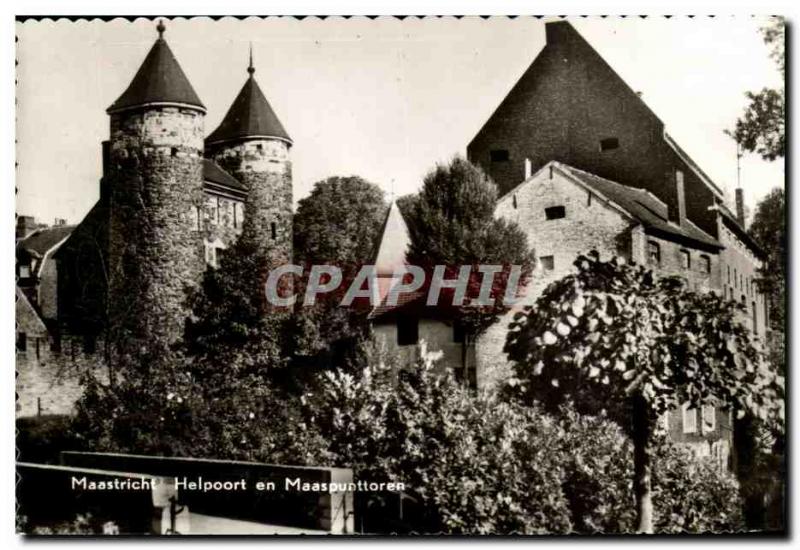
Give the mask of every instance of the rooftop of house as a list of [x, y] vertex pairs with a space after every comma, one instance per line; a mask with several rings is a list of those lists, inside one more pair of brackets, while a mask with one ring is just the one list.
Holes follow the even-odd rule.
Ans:
[[36, 257], [41, 258], [70, 235], [76, 226], [74, 225], [58, 225], [56, 226], [41, 228], [36, 230], [25, 238], [20, 240], [17, 244], [17, 250], [24, 250]]
[[222, 185], [242, 191], [246, 191], [246, 187], [237, 179], [231, 175], [213, 161], [209, 159], [203, 159], [203, 177], [205, 181]]
[[700, 229], [687, 218], [682, 226], [668, 220], [668, 208], [664, 203], [648, 191], [623, 185], [562, 163], [551, 163], [558, 166], [604, 197], [618, 205], [641, 223], [647, 232], [656, 233], [666, 238], [717, 249], [723, 248], [722, 244], [716, 239]]

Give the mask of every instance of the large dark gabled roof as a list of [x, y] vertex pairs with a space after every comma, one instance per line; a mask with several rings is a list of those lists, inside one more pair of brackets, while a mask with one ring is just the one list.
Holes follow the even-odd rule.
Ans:
[[291, 144], [292, 141], [253, 76], [254, 68], [249, 68], [250, 75], [219, 126], [206, 138], [206, 144], [210, 144], [239, 139], [259, 137], [268, 137], [280, 139]]
[[723, 245], [719, 241], [698, 228], [693, 224], [687, 221], [684, 225], [678, 225], [670, 222], [668, 218], [667, 206], [648, 191], [623, 185], [570, 166], [558, 162], [557, 165], [582, 182], [622, 208], [643, 224], [646, 230], [651, 233], [656, 233], [666, 238], [688, 241], [706, 247], [722, 249]]
[[[205, 111], [205, 107], [200, 100], [163, 37], [159, 37], [153, 46], [128, 87], [123, 93], [108, 109], [108, 113], [129, 109], [150, 104], [179, 104], [192, 106]], [[159, 26], [159, 30], [163, 33], [163, 26]]]

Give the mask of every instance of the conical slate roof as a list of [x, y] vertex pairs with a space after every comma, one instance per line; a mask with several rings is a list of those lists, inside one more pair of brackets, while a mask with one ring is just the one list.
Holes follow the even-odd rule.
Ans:
[[163, 37], [164, 25], [159, 23], [159, 36], [125, 92], [107, 109], [108, 113], [155, 103], [175, 103], [193, 106], [205, 111], [205, 107], [200, 100]]
[[268, 137], [277, 138], [292, 143], [291, 139], [279, 120], [257, 83], [253, 75], [255, 71], [252, 64], [247, 68], [250, 75], [219, 126], [205, 139], [207, 144], [237, 139], [257, 137]]

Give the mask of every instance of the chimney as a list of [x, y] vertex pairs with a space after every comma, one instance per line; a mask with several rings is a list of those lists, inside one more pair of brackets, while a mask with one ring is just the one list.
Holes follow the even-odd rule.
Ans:
[[34, 216], [18, 216], [16, 222], [16, 232], [15, 230], [16, 239], [24, 239], [37, 229], [37, 225]]
[[743, 193], [743, 189], [740, 187], [735, 190], [736, 216], [739, 223], [743, 228], [745, 225], [745, 214]]
[[676, 170], [674, 176], [676, 192], [677, 208], [677, 216], [675, 221], [681, 227], [685, 226], [686, 218], [685, 190], [684, 181], [684, 173], [680, 170]]
[[545, 23], [546, 41], [547, 45], [563, 44], [568, 43], [573, 36], [577, 33], [570, 23], [565, 20], [558, 20]]

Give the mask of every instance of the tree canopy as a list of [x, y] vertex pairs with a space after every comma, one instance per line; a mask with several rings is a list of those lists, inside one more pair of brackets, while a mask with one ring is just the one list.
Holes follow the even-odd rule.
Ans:
[[294, 255], [296, 263], [308, 262], [313, 263], [362, 264], [371, 262], [374, 247], [386, 214], [387, 208], [381, 188], [357, 176], [341, 177], [335, 176], [317, 182], [308, 197], [301, 199], [294, 217]]
[[[778, 89], [765, 87], [756, 92], [747, 92], [748, 105], [742, 115], [736, 122], [733, 131], [728, 132], [745, 151], [758, 153], [765, 160], [771, 161], [785, 156], [785, 86]], [[764, 41], [770, 49], [770, 56], [776, 64], [783, 79], [785, 72], [785, 20], [781, 17], [773, 17], [761, 30]]]
[[785, 311], [786, 252], [786, 223], [785, 194], [783, 189], [775, 188], [758, 203], [752, 222], [748, 229], [749, 233], [767, 254], [767, 261], [761, 270], [759, 284], [760, 290], [766, 294], [768, 300], [770, 328], [778, 331], [783, 332], [785, 323]]
[[601, 261], [596, 251], [575, 260], [576, 272], [548, 285], [541, 297], [512, 323], [505, 348], [515, 365], [516, 375], [510, 382], [511, 392], [529, 404], [540, 401], [551, 409], [569, 400], [585, 413], [605, 412], [630, 434], [634, 442], [635, 482], [641, 531], [652, 531], [650, 495], [650, 449], [653, 426], [658, 415], [687, 403], [694, 407], [709, 405], [734, 409], [739, 416], [748, 413], [770, 425], [783, 425], [783, 380], [764, 359], [764, 354], [743, 322], [746, 313], [741, 305], [711, 293], [696, 293], [686, 289], [681, 279], [669, 277], [657, 278], [652, 271], [619, 258]]

